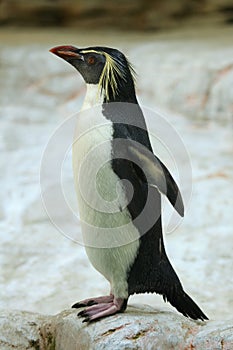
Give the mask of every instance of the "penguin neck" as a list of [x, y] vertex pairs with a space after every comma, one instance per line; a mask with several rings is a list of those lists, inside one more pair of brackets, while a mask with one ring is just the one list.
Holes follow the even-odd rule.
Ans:
[[110, 92], [109, 97], [107, 100], [104, 90], [100, 91], [98, 84], [86, 84], [86, 89], [87, 87], [86, 93], [83, 104], [81, 110], [85, 110], [93, 107], [101, 105], [104, 103], [120, 102], [124, 102], [138, 104], [137, 99], [135, 93], [134, 85], [126, 87], [123, 90], [122, 87], [118, 93], [114, 95]]
[[103, 91], [104, 99], [104, 103], [106, 103], [117, 102], [138, 104], [136, 96], [134, 83], [132, 78], [131, 76], [126, 80], [118, 80], [117, 84], [117, 88], [115, 92], [114, 93], [110, 85], [108, 91], [108, 99], [107, 97], [104, 90]]
[[99, 90], [98, 84], [86, 84], [86, 89], [87, 87], [86, 93], [83, 104], [81, 110], [85, 110], [102, 104], [104, 100], [104, 99], [102, 95]]

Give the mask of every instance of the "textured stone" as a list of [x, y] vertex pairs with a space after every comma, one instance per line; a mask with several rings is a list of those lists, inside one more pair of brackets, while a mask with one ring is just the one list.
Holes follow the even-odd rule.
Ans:
[[8, 350], [12, 349], [23, 350], [90, 350], [88, 349], [99, 350], [111, 349], [118, 350], [134, 349], [151, 350], [194, 349], [201, 350], [231, 350], [233, 346], [233, 320], [224, 321], [194, 322], [174, 313], [166, 312], [159, 312], [148, 306], [129, 306], [126, 313], [115, 315], [91, 324], [82, 323], [77, 316], [77, 310], [65, 311], [55, 316], [42, 316], [38, 314], [27, 313], [22, 311], [5, 311], [1, 312], [0, 323], [0, 342], [1, 350]]
[[[175, 38], [170, 44], [170, 48], [160, 41], [140, 46], [134, 49], [131, 54], [138, 67], [137, 71], [141, 71], [138, 84], [139, 87], [142, 91], [142, 95], [154, 100], [157, 105], [178, 112], [196, 119], [217, 120], [223, 122], [232, 122], [233, 118], [233, 49], [230, 45], [230, 37], [225, 40], [225, 47], [219, 44], [215, 45], [211, 40], [207, 45], [207, 40], [192, 39], [192, 43], [188, 40], [181, 41]], [[145, 51], [148, 58], [146, 64], [142, 64], [136, 57], [143, 57]], [[151, 82], [150, 85], [145, 77], [150, 77]], [[208, 46], [203, 48], [203, 42]], [[193, 58], [193, 51], [195, 51], [195, 55]]]
[[47, 317], [42, 315], [19, 311], [11, 310], [13, 311], [1, 310], [0, 321], [0, 346], [1, 350], [8, 350], [12, 349], [23, 350], [34, 350], [38, 349], [43, 350], [48, 349], [42, 346], [40, 347], [43, 343], [42, 338], [40, 334], [40, 328], [45, 321], [46, 323]]

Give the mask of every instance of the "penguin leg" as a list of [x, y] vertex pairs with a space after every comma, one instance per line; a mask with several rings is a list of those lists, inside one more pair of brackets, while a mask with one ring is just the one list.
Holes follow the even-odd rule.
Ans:
[[128, 299], [118, 298], [114, 297], [113, 301], [108, 303], [102, 303], [95, 305], [91, 306], [80, 312], [78, 314], [79, 317], [84, 317], [83, 323], [84, 322], [89, 322], [108, 316], [113, 315], [120, 312], [124, 312], [126, 308]]
[[104, 304], [108, 303], [113, 302], [114, 297], [111, 293], [110, 295], [97, 297], [91, 298], [86, 299], [76, 303], [73, 306], [72, 304], [72, 308], [78, 308], [86, 306], [90, 306], [98, 304]]

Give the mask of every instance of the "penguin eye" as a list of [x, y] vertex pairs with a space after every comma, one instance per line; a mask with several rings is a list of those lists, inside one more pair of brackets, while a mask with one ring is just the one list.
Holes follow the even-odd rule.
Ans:
[[93, 65], [96, 61], [94, 56], [90, 56], [87, 58], [87, 62], [89, 65]]

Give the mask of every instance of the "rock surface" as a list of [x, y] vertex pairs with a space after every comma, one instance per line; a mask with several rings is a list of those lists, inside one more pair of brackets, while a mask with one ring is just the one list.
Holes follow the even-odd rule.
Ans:
[[[156, 43], [148, 43], [134, 49], [131, 54], [138, 67], [137, 71], [143, 71], [139, 79], [139, 88], [147, 96], [156, 101], [158, 106], [165, 107], [195, 119], [215, 120], [233, 122], [233, 48], [226, 34], [225, 43], [220, 45], [222, 35], [221, 30], [216, 34], [215, 41], [210, 38], [191, 38], [187, 35], [185, 39], [181, 41], [174, 36], [174, 41], [167, 47], [163, 40]], [[145, 52], [149, 58], [144, 66], [136, 57], [142, 57]], [[144, 77], [146, 76], [151, 76], [153, 89]], [[219, 45], [215, 45], [218, 41]]]
[[65, 311], [55, 316], [40, 316], [42, 315], [16, 311], [5, 311], [1, 312], [0, 324], [0, 344], [1, 350], [8, 350], [12, 349], [23, 350], [96, 350], [112, 349], [117, 350], [135, 349], [150, 350], [191, 349], [202, 350], [231, 350], [233, 346], [233, 320], [223, 321], [194, 322], [174, 313], [168, 312], [159, 312], [152, 308], [145, 305], [139, 306], [130, 306], [124, 314], [119, 314], [102, 320], [95, 323], [85, 324], [78, 318], [76, 310], [69, 311]]
[[40, 349], [43, 350], [47, 348], [40, 347], [42, 336], [41, 338], [40, 329], [45, 321], [46, 323], [48, 317], [37, 314], [27, 312], [19, 311], [12, 310], [12, 311], [5, 310], [1, 310], [0, 315], [0, 346], [1, 350], [11, 350], [9, 349], [28, 350]]

